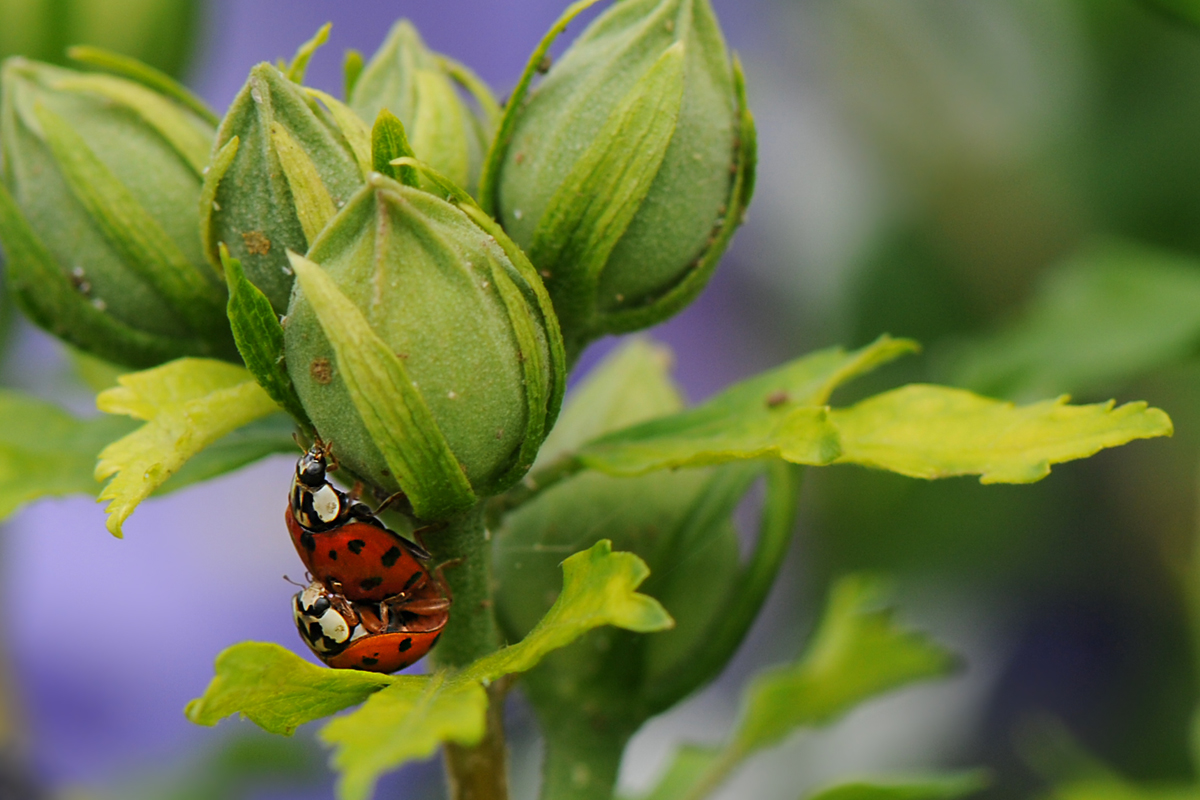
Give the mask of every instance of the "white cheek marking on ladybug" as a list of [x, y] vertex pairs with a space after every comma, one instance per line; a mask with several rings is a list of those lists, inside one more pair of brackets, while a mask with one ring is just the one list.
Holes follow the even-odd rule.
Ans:
[[301, 607], [306, 610], [311, 609], [324, 593], [322, 585], [317, 582], [313, 582], [302, 591], [299, 596]]
[[351, 635], [351, 627], [343, 616], [335, 610], [330, 609], [320, 617], [318, 621], [324, 636], [336, 644], [342, 644], [348, 641]]
[[340, 511], [341, 504], [337, 492], [327, 484], [312, 493], [312, 502], [314, 510], [322, 522], [328, 523], [336, 519]]

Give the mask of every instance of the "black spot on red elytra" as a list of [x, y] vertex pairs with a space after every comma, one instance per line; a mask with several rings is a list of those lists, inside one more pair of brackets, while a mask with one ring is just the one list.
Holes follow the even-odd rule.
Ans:
[[382, 565], [386, 568], [390, 568], [393, 567], [402, 554], [401, 549], [397, 546], [392, 546], [381, 558]]
[[410, 649], [412, 645], [412, 638], [405, 638], [400, 642], [399, 647], [399, 652], [404, 652]]
[[347, 545], [348, 549], [353, 553], [359, 555], [365, 546], [365, 541], [360, 539], [356, 539], [350, 541]]
[[430, 648], [437, 644], [437, 643], [440, 638], [440, 632], [439, 632], [431, 643]]
[[418, 571], [418, 572], [413, 573], [407, 581], [402, 590], [406, 592], [409, 589], [420, 579], [423, 577], [423, 573]]
[[304, 548], [309, 551], [313, 551], [315, 548], [315, 540], [312, 534], [308, 532], [303, 532], [300, 538], [301, 543]]
[[376, 576], [360, 581], [360, 587], [365, 591], [369, 591], [378, 587], [383, 583], [383, 577]]
[[364, 657], [360, 660], [362, 664], [368, 666], [373, 666], [378, 663], [378, 659], [369, 657]]
[[335, 562], [338, 558], [338, 554], [335, 549], [331, 549], [328, 554], [329, 558]]

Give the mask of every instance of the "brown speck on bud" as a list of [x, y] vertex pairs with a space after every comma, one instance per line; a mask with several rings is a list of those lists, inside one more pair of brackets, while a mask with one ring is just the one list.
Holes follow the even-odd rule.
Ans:
[[767, 407], [773, 408], [783, 404], [789, 400], [789, 393], [781, 389], [773, 392], [768, 395], [765, 402]]
[[504, 430], [503, 428], [501, 428], [497, 429], [495, 439], [500, 440], [503, 438]]
[[539, 62], [536, 68], [539, 73], [544, 74], [548, 72], [552, 65], [552, 57], [547, 53]]
[[526, 157], [524, 152], [519, 152], [514, 156], [514, 160], [517, 165], [524, 163]]
[[319, 384], [323, 385], [327, 385], [332, 382], [333, 372], [330, 360], [322, 357], [314, 359], [310, 365], [310, 373], [315, 381]]
[[542, 269], [544, 270], [540, 270], [540, 274], [543, 279], [551, 279], [551, 272], [548, 270]]
[[247, 251], [251, 254], [256, 255], [267, 255], [271, 249], [271, 241], [260, 231], [253, 231], [242, 234], [243, 241]]

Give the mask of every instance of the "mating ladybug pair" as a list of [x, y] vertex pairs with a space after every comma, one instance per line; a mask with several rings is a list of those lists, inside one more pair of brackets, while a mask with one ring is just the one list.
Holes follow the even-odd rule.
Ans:
[[310, 584], [293, 598], [293, 612], [299, 633], [315, 654], [331, 667], [390, 673], [415, 663], [433, 647], [448, 619], [450, 602], [444, 582], [426, 566], [430, 556], [423, 548], [388, 529], [366, 505], [334, 487], [326, 476], [334, 468], [328, 446], [318, 441], [298, 460], [285, 519], [292, 541], [309, 574]]

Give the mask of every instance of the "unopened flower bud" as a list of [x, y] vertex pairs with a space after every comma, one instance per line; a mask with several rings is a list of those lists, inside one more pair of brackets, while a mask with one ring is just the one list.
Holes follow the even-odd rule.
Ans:
[[[256, 65], [218, 128], [210, 170], [206, 175], [201, 210], [201, 233], [210, 262], [219, 269], [219, 244], [224, 243], [243, 266], [247, 278], [265, 294], [280, 314], [286, 309], [294, 278], [286, 252], [307, 252], [310, 242], [364, 182], [364, 170], [369, 164], [369, 145], [362, 121], [340, 119], [318, 103], [314, 92], [307, 91], [268, 63]], [[361, 125], [363, 130], [345, 130], [338, 123]]]
[[754, 125], [746, 108], [739, 69], [730, 63], [718, 23], [707, 0], [628, 0], [615, 4], [588, 27], [519, 108], [492, 199], [498, 218], [545, 278], [571, 351], [603, 334], [629, 331], [652, 325], [679, 311], [701, 291], [741, 219], [753, 185]]
[[[453, 72], [442, 57], [428, 49], [414, 26], [408, 20], [400, 20], [354, 83], [348, 104], [367, 121], [374, 121], [382, 110], [388, 110], [404, 123], [415, 155], [463, 188], [474, 191], [489, 139], [487, 128], [463, 100], [456, 88]], [[472, 81], [471, 86], [483, 104], [490, 104], [490, 97], [480, 83]]]
[[416, 515], [428, 519], [452, 513], [514, 484], [529, 467], [558, 407], [562, 388], [561, 342], [552, 314], [527, 261], [493, 222], [475, 208], [476, 215], [435, 195], [375, 173], [314, 243], [306, 259], [294, 258], [299, 280], [285, 323], [285, 362], [306, 412], [343, 467], [383, 492], [405, 491]]
[[132, 81], [105, 75], [80, 73], [14, 57], [5, 63], [0, 81], [0, 147], [3, 153], [3, 188], [0, 192], [0, 237], [14, 294], [34, 321], [78, 347], [116, 363], [145, 368], [186, 354], [237, 359], [225, 313], [225, 283], [205, 262], [195, 224], [197, 200], [213, 134], [211, 126], [183, 104]]

